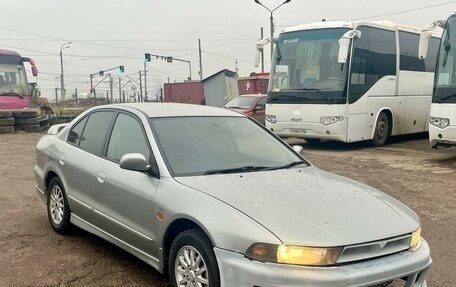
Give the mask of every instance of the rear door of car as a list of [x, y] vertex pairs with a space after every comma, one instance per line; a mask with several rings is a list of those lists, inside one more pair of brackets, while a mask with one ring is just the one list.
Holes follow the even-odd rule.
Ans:
[[146, 172], [131, 171], [120, 168], [119, 163], [121, 157], [128, 153], [142, 153], [152, 165], [155, 162], [144, 127], [139, 118], [132, 114], [121, 112], [117, 116], [106, 146], [105, 160], [98, 165], [96, 171], [98, 175], [97, 188], [96, 225], [117, 239], [127, 243], [157, 259], [158, 255], [158, 246], [156, 240], [156, 234], [158, 222], [157, 217], [158, 207], [156, 201], [156, 190], [160, 180]]

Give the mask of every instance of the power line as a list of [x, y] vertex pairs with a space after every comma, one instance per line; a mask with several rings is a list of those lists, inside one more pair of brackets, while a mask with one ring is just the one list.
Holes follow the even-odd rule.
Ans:
[[417, 8], [405, 10], [394, 12], [383, 14], [375, 15], [361, 18], [355, 19], [353, 20], [359, 20], [375, 18], [400, 14], [408, 13], [417, 11], [422, 10], [428, 9], [440, 6], [448, 5], [449, 4], [456, 3], [456, 1], [450, 1], [448, 2], [447, 2], [431, 5]]

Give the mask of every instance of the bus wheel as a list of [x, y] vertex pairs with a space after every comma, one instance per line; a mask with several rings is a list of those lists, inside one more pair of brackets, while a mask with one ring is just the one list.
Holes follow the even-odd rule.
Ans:
[[371, 144], [374, 146], [382, 146], [385, 142], [389, 134], [390, 124], [387, 116], [385, 112], [381, 112], [378, 118], [376, 125], [373, 139], [371, 140]]
[[308, 138], [309, 139], [305, 139], [306, 143], [309, 145], [315, 145], [319, 143], [320, 143], [321, 140], [320, 139]]

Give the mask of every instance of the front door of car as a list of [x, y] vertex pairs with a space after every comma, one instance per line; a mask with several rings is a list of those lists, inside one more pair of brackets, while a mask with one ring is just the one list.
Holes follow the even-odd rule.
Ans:
[[265, 111], [266, 101], [266, 97], [259, 99], [256, 104], [253, 111], [253, 118], [264, 125], [265, 123]]
[[85, 221], [92, 223], [98, 192], [98, 186], [96, 176], [97, 166], [102, 159], [103, 146], [107, 138], [109, 127], [114, 119], [115, 111], [98, 111], [90, 114], [82, 119], [70, 129], [67, 139], [67, 145], [62, 149], [63, 153], [59, 155], [58, 162], [62, 171], [63, 179], [66, 189], [69, 202], [73, 216], [76, 216]]
[[158, 207], [156, 201], [156, 191], [159, 183], [159, 179], [146, 172], [125, 170], [120, 168], [119, 163], [121, 156], [130, 153], [141, 153], [150, 161], [154, 161], [150, 146], [141, 123], [134, 115], [119, 113], [113, 127], [111, 135], [106, 148], [106, 158], [98, 167], [97, 173], [98, 189], [97, 207], [95, 215], [96, 219], [96, 225], [112, 236], [157, 259], [158, 259], [158, 246], [156, 240], [156, 234], [158, 222], [157, 217]]

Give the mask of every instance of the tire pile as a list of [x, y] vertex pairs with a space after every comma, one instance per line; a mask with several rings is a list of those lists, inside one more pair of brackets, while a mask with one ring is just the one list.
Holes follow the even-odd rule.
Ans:
[[14, 111], [6, 110], [0, 110], [0, 133], [11, 133], [15, 131], [34, 132], [39, 132], [43, 130], [43, 127], [40, 127], [39, 123], [38, 114], [37, 110], [12, 110]]

